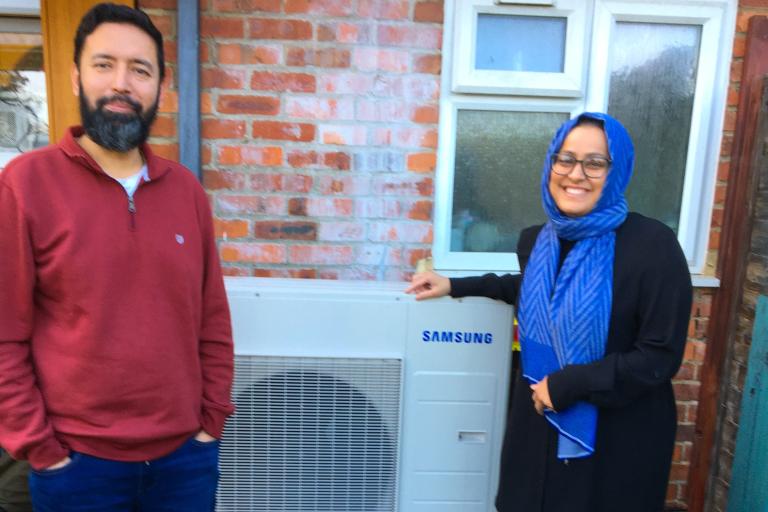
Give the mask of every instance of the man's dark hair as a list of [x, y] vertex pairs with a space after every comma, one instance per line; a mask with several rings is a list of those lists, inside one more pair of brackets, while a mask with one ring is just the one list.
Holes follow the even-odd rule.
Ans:
[[91, 8], [82, 18], [76, 32], [74, 43], [74, 63], [79, 69], [80, 59], [86, 38], [92, 33], [103, 23], [119, 23], [133, 25], [148, 34], [155, 42], [160, 78], [161, 83], [165, 74], [165, 67], [162, 35], [153, 23], [147, 14], [140, 10], [124, 5], [109, 3], [100, 3]]

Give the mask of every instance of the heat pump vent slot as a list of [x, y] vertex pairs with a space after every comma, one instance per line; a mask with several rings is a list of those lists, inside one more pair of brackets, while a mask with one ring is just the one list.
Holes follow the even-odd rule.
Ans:
[[233, 398], [237, 409], [226, 425], [220, 460], [221, 475], [217, 507], [218, 511], [279, 512], [395, 512], [396, 506], [402, 361], [398, 359], [375, 359], [272, 357], [237, 355], [235, 359], [235, 380]]

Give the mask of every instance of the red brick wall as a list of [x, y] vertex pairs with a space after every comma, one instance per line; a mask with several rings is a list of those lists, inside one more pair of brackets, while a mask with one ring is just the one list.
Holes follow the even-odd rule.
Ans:
[[[201, 0], [201, 48], [203, 179], [211, 198], [225, 271], [229, 275], [285, 276], [351, 279], [405, 280], [417, 259], [429, 254], [433, 237], [432, 218], [437, 137], [440, 60], [443, 2], [408, 0]], [[175, 112], [178, 100], [174, 85], [175, 41], [175, 2], [168, 0], [141, 0], [139, 5], [150, 13], [168, 39], [166, 48], [172, 71], [152, 140], [163, 155], [177, 156]]]
[[[428, 255], [431, 250], [442, 30], [442, 1], [395, 0], [201, 0], [202, 114], [204, 184], [212, 200], [223, 263], [228, 274], [317, 278], [405, 280], [418, 259]], [[684, 509], [707, 328], [713, 290], [696, 289], [684, 363], [674, 382], [678, 400], [679, 426], [668, 495], [669, 509]], [[153, 133], [154, 146], [171, 158], [177, 155], [175, 114], [178, 100], [174, 87], [175, 37], [175, 0], [139, 0], [140, 6], [149, 12], [164, 32], [171, 77]], [[711, 269], [716, 258], [738, 90], [744, 33], [737, 38], [711, 239]], [[743, 17], [757, 7], [741, 9], [738, 31], [746, 27]]]
[[739, 99], [739, 83], [742, 73], [742, 69], [745, 47], [745, 37], [748, 21], [751, 16], [759, 14], [765, 14], [768, 9], [768, 0], [739, 0], [739, 5], [731, 65], [730, 82], [727, 99], [720, 163], [718, 170], [712, 225], [710, 236], [708, 265], [711, 269], [715, 267], [717, 252], [719, 246], [727, 181], [730, 169], [730, 160]]
[[695, 431], [702, 366], [706, 349], [706, 337], [713, 293], [712, 289], [698, 288], [694, 290], [694, 298], [687, 342], [682, 365], [673, 381], [678, 411], [678, 428], [667, 496], [668, 510], [685, 510], [690, 464]]
[[175, 14], [176, 0], [139, 0], [138, 5], [150, 14], [155, 24], [164, 36], [164, 49], [166, 60], [166, 74], [165, 89], [161, 95], [158, 115], [152, 128], [150, 141], [155, 152], [167, 158], [178, 160], [179, 153], [177, 129], [178, 96], [176, 82], [176, 19]]

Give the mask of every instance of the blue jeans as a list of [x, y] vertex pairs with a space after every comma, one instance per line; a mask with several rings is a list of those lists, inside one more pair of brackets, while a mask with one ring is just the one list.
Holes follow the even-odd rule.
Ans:
[[48, 471], [31, 471], [29, 479], [30, 491], [35, 512], [212, 512], [215, 508], [215, 497], [218, 480], [218, 441], [204, 443], [191, 438], [175, 451], [161, 458], [145, 462], [123, 462], [103, 459], [76, 452], [71, 453], [72, 462], [62, 468]]

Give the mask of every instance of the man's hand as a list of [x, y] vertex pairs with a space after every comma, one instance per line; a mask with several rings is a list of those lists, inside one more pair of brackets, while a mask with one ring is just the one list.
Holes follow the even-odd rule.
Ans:
[[59, 469], [65, 467], [73, 460], [68, 456], [56, 463], [44, 469], [44, 471], [49, 471]]
[[216, 440], [216, 438], [215, 438], [203, 430], [200, 430], [196, 435], [194, 439], [199, 442], [208, 443], [208, 442], [212, 442]]
[[536, 411], [541, 415], [543, 415], [545, 410], [554, 410], [549, 393], [547, 377], [545, 377], [537, 383], [530, 386], [532, 393], [532, 398]]
[[416, 300], [441, 297], [450, 293], [450, 279], [431, 271], [414, 274], [412, 278], [410, 286], [404, 291], [415, 295]]

